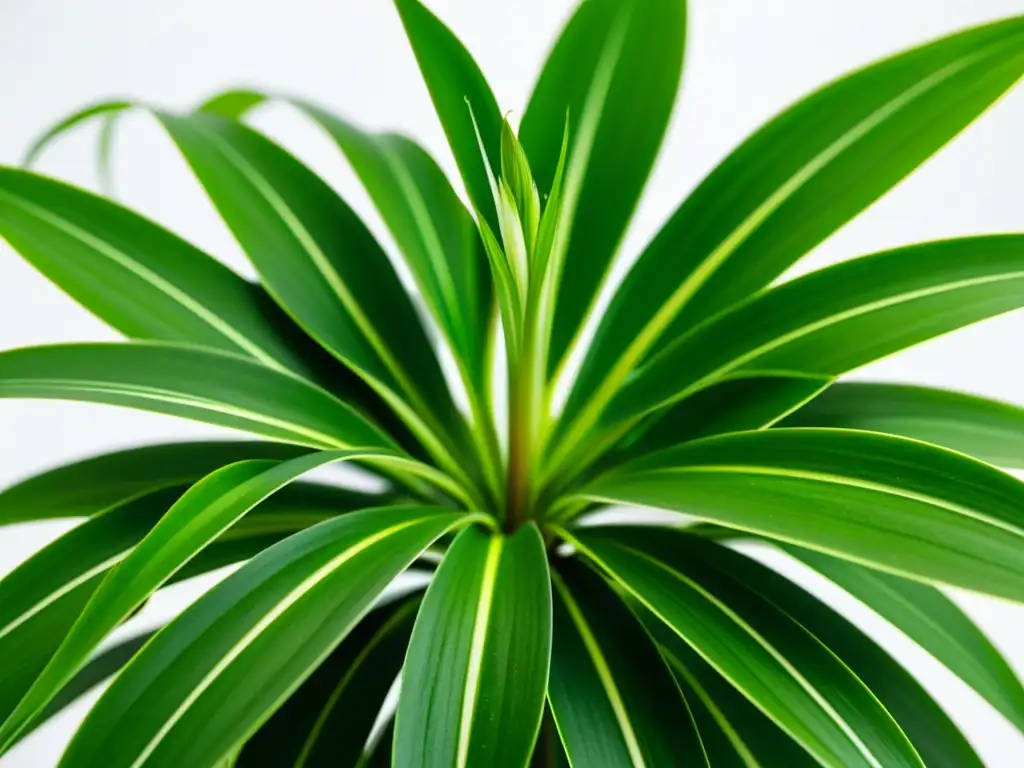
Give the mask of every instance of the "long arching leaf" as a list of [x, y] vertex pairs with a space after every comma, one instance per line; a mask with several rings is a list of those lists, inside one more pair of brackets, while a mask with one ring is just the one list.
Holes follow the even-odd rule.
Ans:
[[[400, 15], [418, 64], [473, 204], [494, 232], [500, 230], [485, 161], [492, 168], [500, 168], [500, 146], [501, 114], [496, 100], [483, 74], [470, 53], [452, 32], [418, 0], [395, 0], [395, 5]], [[473, 120], [479, 128], [480, 144]], [[486, 154], [486, 160], [481, 154], [481, 143]]]
[[577, 382], [569, 412], [589, 399], [602, 380], [616, 387], [638, 364], [702, 320], [770, 283], [796, 260], [876, 200], [974, 120], [1024, 74], [1024, 17], [1016, 17], [949, 36], [862, 69], [807, 97], [759, 130], [731, 155], [689, 197], [631, 271], [604, 318]]
[[603, 580], [579, 562], [560, 562], [555, 582], [555, 618], [549, 698], [552, 712], [570, 763], [575, 766], [639, 768], [664, 765], [707, 766], [707, 760], [688, 706], [663, 658], [637, 619]]
[[771, 429], [706, 439], [643, 457], [598, 479], [586, 492], [593, 499], [671, 509], [724, 525], [807, 547], [915, 579], [958, 586], [1017, 600], [1024, 599], [1024, 482], [965, 456], [914, 441], [867, 432], [820, 429]]
[[563, 127], [568, 113], [572, 132], [576, 129], [594, 79], [599, 72], [604, 43], [621, 22], [628, 26], [602, 112], [577, 211], [565, 265], [566, 288], [559, 297], [550, 354], [551, 368], [557, 366], [584, 321], [627, 226], [655, 160], [675, 102], [681, 74], [686, 31], [686, 3], [680, 0], [586, 0], [576, 11], [550, 55], [523, 116], [520, 137], [531, 163], [542, 197], [550, 193], [560, 157]]
[[287, 442], [319, 448], [373, 447], [394, 448], [392, 441], [359, 414], [327, 392], [299, 378], [229, 354], [171, 345], [136, 342], [128, 344], [91, 343], [24, 348], [0, 353], [0, 397], [61, 399], [112, 404], [188, 418], [242, 430]]
[[402, 687], [396, 719], [394, 764], [464, 768], [480, 765], [522, 768], [530, 758], [543, 713], [551, 650], [551, 587], [543, 542], [537, 528], [529, 524], [510, 536], [467, 527], [452, 544], [429, 587], [414, 628], [402, 676]]
[[861, 382], [840, 382], [785, 420], [783, 426], [811, 426], [856, 429], [882, 432], [921, 440], [962, 452], [1001, 467], [1024, 469], [1024, 409], [1013, 405], [962, 393], [925, 387], [894, 384]]
[[359, 621], [385, 587], [427, 546], [452, 527], [473, 520], [475, 516], [422, 507], [394, 507], [344, 515], [299, 533], [266, 550], [212, 590], [155, 637], [120, 676], [94, 707], [64, 754], [61, 766], [92, 766], [98, 761], [111, 768], [146, 763], [151, 766], [213, 765], [258, 728], [309, 675]]

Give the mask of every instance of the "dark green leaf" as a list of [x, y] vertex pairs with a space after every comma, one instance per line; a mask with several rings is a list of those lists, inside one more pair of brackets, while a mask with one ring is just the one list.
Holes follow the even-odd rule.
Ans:
[[570, 412], [589, 398], [604, 378], [617, 383], [653, 352], [657, 352], [699, 322], [766, 285], [817, 244], [876, 200], [967, 126], [1024, 74], [1024, 16], [958, 33], [872, 65], [814, 93], [763, 127], [727, 158], [684, 203], [634, 267], [606, 313], [579, 378]]
[[783, 426], [812, 426], [857, 429], [882, 432], [916, 439], [957, 450], [998, 466], [1024, 470], [1024, 409], [1012, 405], [962, 393], [915, 386], [860, 382], [839, 382], [784, 421]]
[[65, 753], [61, 766], [132, 766], [145, 762], [150, 766], [210, 765], [222, 759], [254, 732], [309, 675], [359, 621], [383, 589], [428, 545], [449, 529], [475, 517], [424, 507], [392, 507], [353, 513], [320, 524], [295, 535], [266, 550], [212, 590], [155, 637], [99, 700]]
[[597, 480], [586, 492], [595, 499], [673, 509], [726, 526], [793, 543], [916, 579], [949, 584], [1017, 600], [1024, 599], [1024, 483], [994, 468], [955, 453], [910, 440], [863, 432], [821, 429], [773, 429], [704, 439], [639, 459]]
[[682, 67], [686, 27], [686, 6], [684, 0], [585, 0], [576, 11], [550, 55], [523, 117], [520, 135], [543, 198], [552, 191], [567, 113], [574, 135], [594, 81], [600, 73], [605, 44], [621, 24], [627, 27], [600, 119], [580, 198], [565, 264], [564, 289], [559, 296], [550, 356], [552, 370], [559, 363], [586, 317], [638, 201], [659, 150], [677, 95]]
[[[486, 163], [493, 169], [500, 168], [500, 130], [502, 118], [497, 102], [481, 71], [469, 52], [452, 32], [418, 0], [394, 0], [426, 84], [473, 204], [493, 231], [498, 231], [498, 221]], [[475, 118], [487, 158], [481, 155], [474, 123]]]
[[163, 344], [135, 342], [128, 344], [72, 344], [18, 349], [0, 353], [0, 397], [61, 399], [105, 403], [189, 418], [302, 445], [327, 448], [366, 447], [394, 447], [390, 439], [344, 403], [302, 379], [229, 354]]
[[569, 760], [573, 766], [599, 767], [680, 765], [707, 766], [707, 761], [689, 710], [669, 668], [637, 619], [603, 580], [579, 562], [560, 562], [555, 578], [554, 629], [549, 702]]
[[551, 649], [551, 590], [544, 546], [538, 531], [532, 523], [510, 536], [467, 527], [453, 542], [429, 587], [414, 628], [402, 677], [402, 687], [396, 719], [395, 765], [447, 767], [485, 766], [523, 768], [530, 758], [543, 712]]
[[[992, 643], [954, 603], [937, 589], [849, 563], [815, 552], [796, 547], [784, 547], [785, 551], [808, 564], [883, 616], [929, 652], [988, 701], [1020, 730], [1024, 731], [1024, 689], [1013, 670]], [[950, 766], [967, 764], [962, 762], [951, 762]]]

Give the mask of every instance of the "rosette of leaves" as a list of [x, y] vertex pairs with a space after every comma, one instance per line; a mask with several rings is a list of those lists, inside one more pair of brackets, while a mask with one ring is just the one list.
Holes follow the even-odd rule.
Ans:
[[[1024, 72], [1024, 17], [1007, 19], [951, 35], [868, 66], [814, 92], [757, 130], [700, 183], [638, 258], [597, 319], [590, 319], [673, 112], [684, 56], [684, 0], [584, 0], [558, 39], [515, 131], [467, 49], [418, 0], [395, 1], [461, 175], [464, 196], [413, 139], [370, 132], [305, 100], [251, 91], [229, 91], [184, 114], [147, 106], [175, 143], [260, 277], [251, 283], [176, 236], [113, 202], [23, 169], [0, 168], [0, 235], [39, 271], [129, 339], [123, 343], [44, 346], [0, 353], [0, 396], [81, 400], [149, 410], [245, 431], [261, 439], [150, 445], [53, 469], [0, 493], [0, 524], [75, 517], [83, 522], [0, 580], [0, 747], [8, 749], [88, 687], [114, 676], [64, 753], [66, 768], [262, 766], [726, 766], [862, 768], [963, 768], [982, 764], [948, 716], [894, 659], [831, 607], [731, 544], [740, 537], [771, 543], [815, 569], [901, 629], [1019, 727], [1024, 726], [1024, 690], [1003, 658], [939, 587], [1024, 600], [1024, 484], [996, 467], [1024, 469], [1024, 411], [961, 393], [836, 379], [880, 357], [1024, 304], [1024, 236], [1010, 233], [931, 242], [863, 256], [779, 284], [782, 272], [914, 170], [1005, 93]], [[287, 101], [322, 128], [350, 163], [398, 246], [389, 255], [338, 193], [281, 147], [245, 124], [247, 113], [269, 99]], [[164, 586], [231, 563], [240, 567], [154, 635], [111, 646], [105, 639]], [[84, 119], [102, 119], [105, 157], [118, 115], [139, 105], [124, 100], [88, 107], [45, 134], [32, 154]], [[306, 474], [342, 462], [377, 476], [380, 492], [351, 491]], [[640, 511], [621, 512], [616, 526], [589, 524], [609, 504], [677, 511], [678, 520], [653, 527]], [[423, 577], [398, 591], [394, 580], [410, 568]]]

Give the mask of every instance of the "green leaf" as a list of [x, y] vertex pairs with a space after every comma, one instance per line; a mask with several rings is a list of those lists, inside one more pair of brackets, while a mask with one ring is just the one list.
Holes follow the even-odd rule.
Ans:
[[186, 486], [215, 470], [228, 464], [248, 459], [290, 459], [306, 453], [309, 449], [277, 443], [250, 441], [208, 441], [161, 444], [134, 448], [88, 458], [32, 476], [0, 492], [0, 526], [37, 520], [92, 516], [138, 496], [169, 487]]
[[526, 525], [510, 536], [468, 527], [455, 539], [430, 585], [416, 621], [403, 670], [396, 724], [395, 765], [457, 767], [484, 765], [523, 768], [531, 756], [543, 713], [551, 649], [551, 590], [544, 544], [535, 525]]
[[400, 673], [419, 601], [416, 597], [372, 611], [256, 734], [245, 744], [236, 763], [239, 768], [290, 766], [304, 768], [327, 765], [350, 768], [358, 765], [365, 745], [387, 695]]
[[903, 436], [951, 448], [998, 466], [1024, 470], [1024, 410], [1016, 406], [962, 393], [916, 386], [861, 382], [839, 382], [784, 421], [783, 426], [814, 426], [868, 430]]
[[818, 768], [821, 764], [738, 691], [669, 627], [656, 616], [637, 603], [647, 629], [660, 644], [662, 654], [672, 667], [693, 711], [712, 766], [734, 766], [745, 768]]
[[911, 246], [834, 265], [762, 293], [692, 330], [639, 370], [615, 397], [600, 422], [607, 429], [672, 402], [740, 370], [792, 370], [835, 376], [921, 342], [1024, 305], [1024, 235], [1000, 235], [958, 239]]
[[820, 429], [773, 429], [704, 439], [639, 459], [598, 479], [585, 491], [589, 497], [616, 503], [638, 504], [677, 510], [715, 523], [818, 550], [910, 578], [958, 586], [1016, 600], [1024, 600], [1024, 483], [990, 466], [955, 453], [910, 440], [866, 432]]
[[1024, 733], [1024, 688], [1011, 667], [988, 639], [960, 608], [937, 589], [883, 573], [874, 571], [798, 547], [783, 547], [785, 551], [821, 573], [891, 622], [973, 688]]
[[959, 33], [887, 59], [852, 74], [812, 94], [764, 126], [735, 151], [687, 199], [630, 272], [604, 316], [577, 382], [570, 413], [606, 384], [614, 387], [642, 362], [701, 321], [772, 282], [794, 262], [885, 193], [981, 114], [1024, 74], [1024, 17], [1016, 17]]
[[602, 579], [577, 561], [560, 562], [554, 580], [554, 630], [549, 702], [568, 757], [573, 766], [632, 766], [636, 767], [668, 765], [704, 766], [708, 764], [689, 709], [667, 665], [637, 619]]
[[621, 458], [632, 458], [689, 441], [726, 433], [755, 430], [769, 427], [826, 389], [832, 381], [831, 377], [793, 372], [770, 372], [763, 374], [753, 372], [724, 380], [699, 391], [669, 408], [663, 413], [654, 414], [650, 424], [642, 424], [625, 439], [617, 452]]
[[233, 355], [173, 345], [135, 342], [128, 344], [99, 343], [55, 345], [0, 352], [0, 397], [59, 399], [111, 404], [183, 417], [245, 431], [286, 442], [321, 448], [374, 447], [393, 448], [392, 441], [355, 411], [325, 391], [297, 377]]
[[378, 451], [315, 452], [283, 463], [261, 460], [243, 461], [217, 470], [189, 489], [131, 551], [111, 572], [96, 591], [59, 648], [53, 653], [47, 666], [14, 711], [0, 727], [0, 750], [8, 744], [77, 671], [100, 642], [181, 568], [265, 498], [302, 475], [331, 463], [342, 461], [394, 461], [393, 457]]
[[22, 164], [26, 167], [32, 166], [46, 149], [56, 140], [75, 127], [96, 117], [108, 118], [119, 114], [135, 106], [135, 102], [123, 100], [109, 100], [88, 105], [65, 118], [54, 125], [37, 138], [26, 152]]
[[464, 423], [453, 401], [431, 344], [411, 301], [382, 249], [356, 215], [326, 183], [279, 146], [244, 125], [208, 113], [183, 116], [156, 113], [261, 276], [269, 292], [313, 338], [372, 385], [448, 470], [458, 472], [458, 465], [449, 453], [454, 434], [463, 437]]
[[[689, 536], [680, 536], [680, 553], [717, 570], [744, 584], [802, 626], [860, 679], [899, 725], [927, 766], [980, 766], [981, 762], [956, 726], [911, 674], [851, 622], [799, 586], [753, 559], [724, 547]], [[870, 574], [867, 570], [858, 566], [848, 567]]]
[[[836, 717], [824, 706], [821, 698], [793, 669], [781, 653], [731, 609], [680, 570], [677, 562], [667, 562], [639, 549], [619, 543], [595, 530], [566, 534], [568, 539], [692, 647], [751, 701], [828, 768], [877, 768], [880, 764], [871, 757]], [[658, 536], [667, 536], [669, 531], [651, 529]]]
[[625, 34], [603, 106], [578, 205], [565, 265], [565, 288], [559, 296], [550, 356], [552, 371], [562, 359], [582, 324], [615, 254], [657, 156], [674, 105], [681, 75], [686, 31], [686, 4], [681, 0], [585, 0], [576, 11], [550, 55], [523, 116], [520, 136], [543, 198], [552, 191], [560, 153], [561, 136], [567, 113], [575, 119], [584, 114], [589, 92], [600, 75], [605, 43], [625, 23]]
[[[470, 53], [452, 32], [418, 0], [394, 0], [425, 82], [473, 204], [493, 231], [498, 231], [498, 221], [487, 170], [487, 162], [493, 168], [500, 168], [500, 133], [502, 118], [497, 102], [483, 74]], [[470, 108], [478, 126], [486, 158], [481, 154]]]
[[132, 338], [194, 344], [250, 356], [269, 366], [306, 372], [306, 365], [290, 348], [287, 340], [271, 323], [265, 296], [259, 287], [249, 283], [212, 258], [171, 233], [124, 208], [73, 187], [20, 170], [0, 167], [0, 236], [62, 290], [115, 329]]
[[181, 491], [171, 489], [124, 503], [79, 525], [39, 551], [0, 580], [0, 655], [5, 661], [0, 667], [0, 723], [6, 720], [52, 656], [107, 571], [126, 556], [173, 503]]
[[199, 600], [153, 639], [98, 701], [64, 754], [61, 766], [132, 766], [145, 762], [149, 767], [215, 764], [253, 733], [316, 668], [360, 620], [383, 589], [424, 549], [447, 530], [476, 517], [432, 508], [391, 507], [349, 514], [317, 525], [270, 547]]

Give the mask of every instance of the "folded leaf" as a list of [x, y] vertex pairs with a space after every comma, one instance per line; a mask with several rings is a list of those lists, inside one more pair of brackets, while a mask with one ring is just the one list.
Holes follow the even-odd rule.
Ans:
[[344, 515], [301, 532], [263, 552], [195, 603], [153, 639], [109, 688], [83, 723], [62, 759], [61, 766], [132, 766], [145, 762], [150, 766], [211, 765], [230, 754], [235, 745], [265, 721], [363, 617], [379, 594], [424, 548], [449, 529], [474, 517], [424, 507], [394, 507]]
[[[493, 168], [500, 168], [500, 133], [502, 117], [496, 100], [483, 74], [470, 53], [452, 32], [418, 0], [394, 0], [425, 82], [473, 204], [493, 231], [498, 231], [498, 221], [486, 164]], [[476, 122], [486, 158], [481, 153], [473, 118]]]
[[[786, 546], [784, 550], [821, 573], [891, 622], [973, 688], [1024, 733], [1024, 688], [1009, 664], [981, 631], [959, 607], [937, 589], [839, 560], [835, 558], [801, 548]], [[949, 764], [964, 765], [963, 761]]]
[[199, 420], [292, 443], [321, 448], [373, 447], [394, 448], [392, 441], [359, 414], [327, 392], [299, 378], [232, 355], [188, 347], [138, 342], [129, 344], [70, 344], [18, 349], [0, 353], [0, 397], [60, 399], [111, 404]]
[[1016, 600], [1024, 599], [1024, 483], [990, 466], [955, 453], [910, 440], [864, 432], [821, 429], [773, 429], [705, 439], [640, 458], [596, 480], [585, 492], [591, 499], [672, 509], [732, 528], [749, 531], [920, 580], [958, 586]]
[[962, 393], [916, 386], [860, 382], [840, 382], [785, 420], [783, 426], [811, 426], [856, 429], [881, 432], [908, 437], [957, 450], [998, 466], [1024, 470], [1024, 408]]
[[294, 766], [298, 768], [311, 768], [322, 765], [358, 766], [366, 743], [388, 693], [400, 673], [419, 602], [419, 596], [371, 611], [360, 623], [277, 712], [246, 742], [235, 764], [239, 768], [257, 768], [261, 766]]
[[484, 765], [520, 768], [528, 762], [540, 725], [547, 687], [551, 640], [551, 589], [543, 542], [536, 527], [529, 524], [510, 536], [467, 527], [451, 545], [429, 587], [416, 620], [402, 676], [401, 691], [396, 719], [394, 765], [437, 766], [441, 768]]
[[593, 81], [599, 76], [605, 43], [621, 24], [628, 26], [601, 114], [577, 210], [565, 266], [565, 288], [559, 297], [550, 357], [552, 371], [562, 359], [582, 324], [613, 258], [657, 156], [674, 105], [682, 69], [686, 27], [686, 4], [681, 0], [586, 0], [575, 12], [550, 55], [523, 116], [520, 135], [543, 199], [551, 192], [560, 155], [563, 128], [568, 113], [574, 139]]
[[605, 379], [618, 383], [649, 355], [658, 352], [697, 323], [774, 281], [785, 269], [886, 192], [973, 121], [1024, 74], [1024, 17], [1015, 17], [951, 35], [862, 69], [812, 94], [764, 126], [739, 147], [690, 195], [630, 272], [607, 311], [576, 384], [575, 401], [582, 405]]
[[688, 706], [664, 660], [639, 622], [612, 589], [582, 563], [569, 561], [559, 564], [555, 583], [553, 655], [548, 700], [570, 764], [599, 767], [681, 765], [705, 767], [708, 763]]

